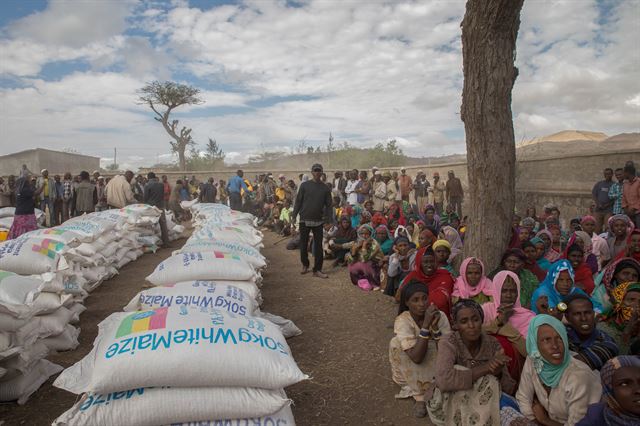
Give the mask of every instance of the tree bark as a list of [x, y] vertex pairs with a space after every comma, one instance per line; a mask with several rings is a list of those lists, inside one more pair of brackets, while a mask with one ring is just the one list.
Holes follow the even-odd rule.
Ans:
[[470, 210], [467, 231], [465, 237], [465, 253], [482, 258], [488, 270], [498, 265], [511, 237], [511, 226], [515, 203], [515, 145], [511, 106], [511, 92], [519, 70], [514, 65], [517, 35], [520, 23], [520, 13], [524, 0], [468, 0], [462, 26], [462, 40], [464, 80], [461, 115], [465, 127], [469, 189], [468, 194]]

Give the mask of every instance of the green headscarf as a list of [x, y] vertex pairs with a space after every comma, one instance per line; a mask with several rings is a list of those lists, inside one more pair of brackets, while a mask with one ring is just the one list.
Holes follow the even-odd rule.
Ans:
[[[562, 323], [554, 317], [545, 314], [541, 314], [534, 317], [530, 322], [527, 335], [526, 346], [527, 352], [533, 363], [536, 372], [544, 384], [552, 388], [556, 388], [565, 370], [568, 366], [570, 362], [568, 339], [566, 329]], [[552, 326], [562, 339], [564, 347], [564, 357], [561, 365], [554, 365], [548, 362], [541, 354], [538, 349], [537, 339], [539, 326], [546, 325]]]

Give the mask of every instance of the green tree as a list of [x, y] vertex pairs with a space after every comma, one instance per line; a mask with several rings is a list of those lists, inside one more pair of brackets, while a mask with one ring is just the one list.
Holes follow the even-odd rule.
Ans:
[[179, 120], [170, 120], [170, 115], [173, 110], [183, 105], [198, 105], [204, 102], [199, 96], [200, 90], [194, 87], [169, 81], [162, 82], [156, 81], [152, 81], [138, 91], [139, 97], [137, 102], [148, 105], [156, 115], [154, 119], [161, 123], [166, 131], [175, 141], [170, 141], [171, 149], [178, 154], [180, 169], [184, 171], [186, 167], [187, 160], [185, 154], [187, 147], [194, 144], [191, 134], [192, 129], [184, 126], [178, 131]]

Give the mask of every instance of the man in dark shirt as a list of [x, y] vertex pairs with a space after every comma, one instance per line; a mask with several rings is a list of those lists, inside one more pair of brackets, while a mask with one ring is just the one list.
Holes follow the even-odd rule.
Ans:
[[161, 236], [164, 247], [169, 244], [166, 218], [164, 208], [164, 185], [157, 178], [154, 172], [149, 172], [147, 176], [148, 182], [144, 187], [143, 196], [144, 203], [157, 207], [162, 212], [159, 221], [161, 232]]
[[329, 278], [326, 274], [322, 272], [323, 258], [323, 225], [331, 223], [331, 214], [332, 202], [331, 191], [327, 185], [322, 182], [323, 166], [315, 163], [312, 167], [313, 180], [309, 180], [301, 184], [298, 191], [292, 215], [292, 223], [295, 223], [297, 215], [300, 215], [299, 231], [300, 233], [300, 254], [301, 262], [303, 266], [301, 274], [309, 273], [308, 245], [309, 232], [313, 232], [313, 249], [314, 257], [313, 276], [321, 278]]
[[459, 178], [455, 177], [453, 170], [448, 171], [448, 179], [446, 183], [446, 196], [448, 204], [452, 206], [458, 215], [459, 218], [463, 218], [461, 206], [462, 202], [463, 202], [464, 192]]
[[217, 194], [217, 190], [214, 184], [214, 180], [211, 176], [207, 182], [201, 185], [199, 199], [200, 203], [215, 203], [216, 196]]
[[613, 171], [610, 167], [603, 170], [604, 180], [597, 182], [592, 189], [592, 196], [595, 204], [594, 213], [596, 220], [596, 233], [602, 232], [603, 225], [607, 222], [608, 218], [611, 216], [613, 208], [613, 201], [609, 197], [609, 190], [613, 183], [612, 176], [613, 178]]

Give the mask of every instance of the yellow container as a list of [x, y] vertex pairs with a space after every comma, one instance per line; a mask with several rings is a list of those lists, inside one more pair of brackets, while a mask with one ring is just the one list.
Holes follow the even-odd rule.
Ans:
[[9, 232], [8, 230], [0, 230], [0, 241], [5, 241], [7, 239]]

